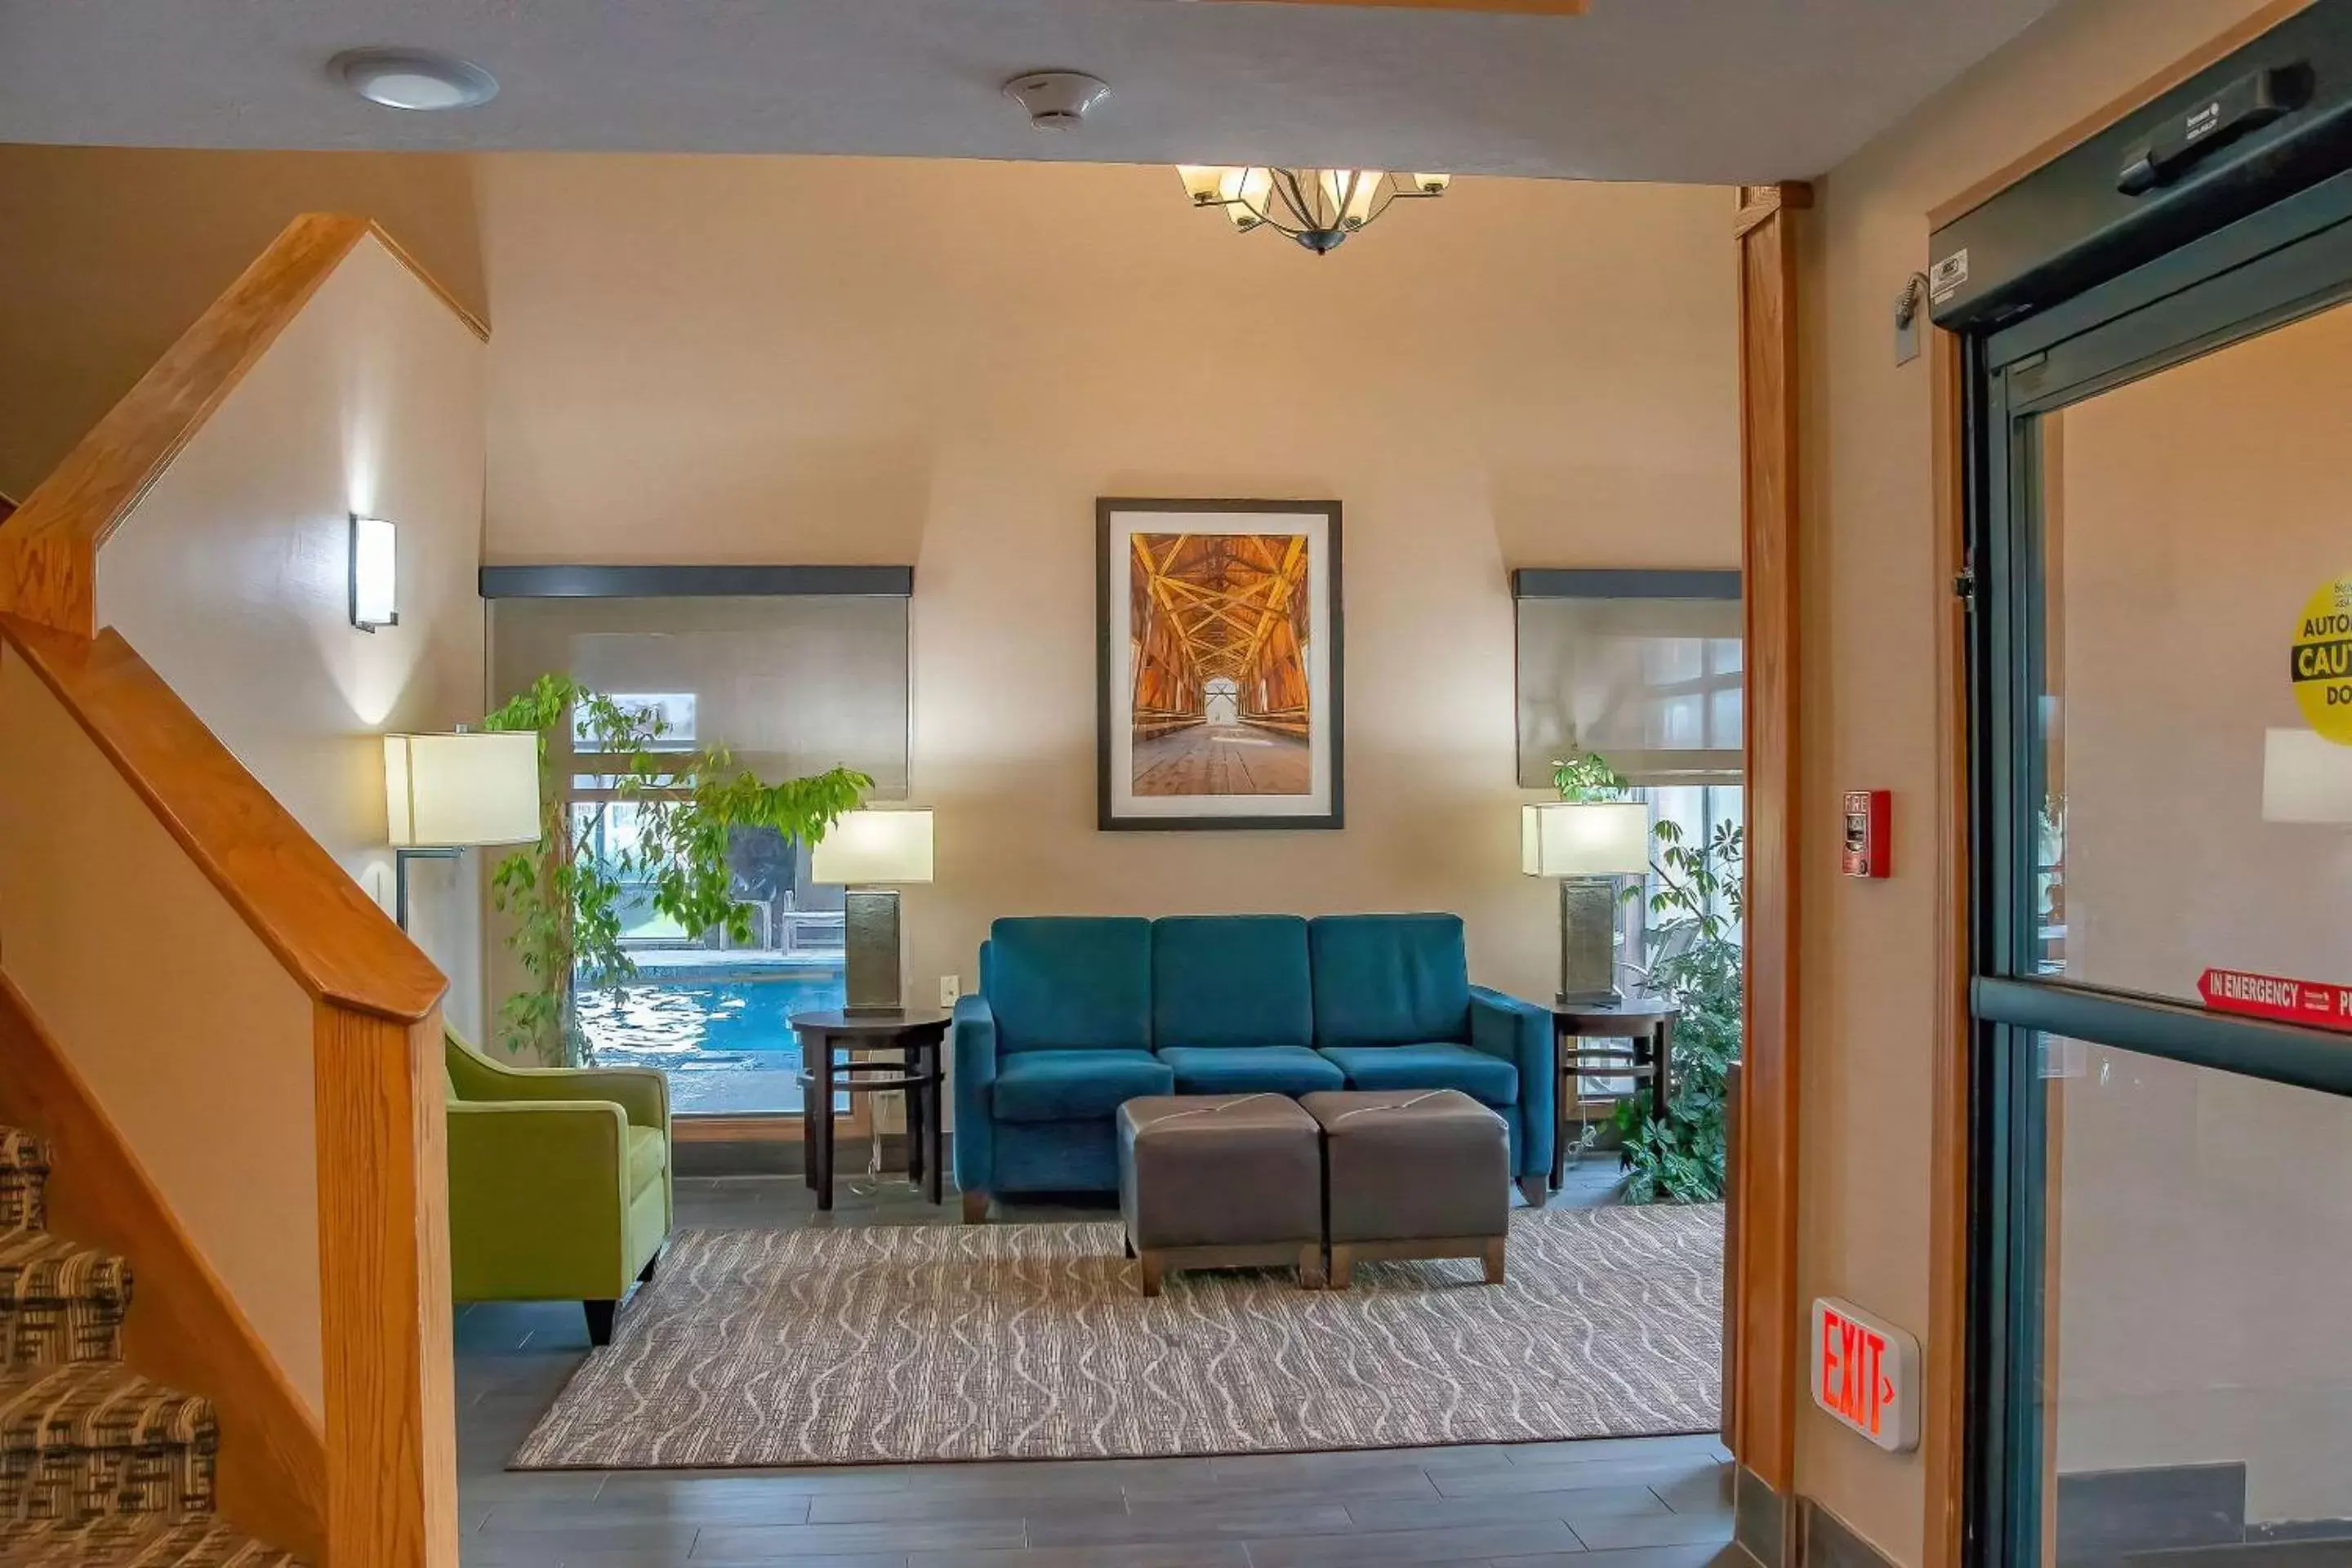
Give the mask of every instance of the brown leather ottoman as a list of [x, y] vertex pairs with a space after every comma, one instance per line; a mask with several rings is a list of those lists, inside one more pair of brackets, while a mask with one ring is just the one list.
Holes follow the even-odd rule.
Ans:
[[1142, 1294], [1156, 1297], [1167, 1269], [1276, 1265], [1298, 1267], [1302, 1287], [1316, 1288], [1321, 1281], [1322, 1164], [1318, 1124], [1296, 1101], [1276, 1093], [1234, 1096], [1170, 1096], [1130, 1099], [1118, 1111], [1119, 1188], [1129, 1248], [1139, 1260]]
[[1487, 1284], [1503, 1282], [1510, 1189], [1508, 1129], [1501, 1117], [1458, 1090], [1318, 1091], [1299, 1102], [1323, 1131], [1330, 1287], [1345, 1289], [1353, 1261], [1380, 1258], [1481, 1258]]

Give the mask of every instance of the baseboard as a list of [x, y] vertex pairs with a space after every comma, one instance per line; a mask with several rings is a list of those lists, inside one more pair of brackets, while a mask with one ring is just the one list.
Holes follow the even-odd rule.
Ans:
[[48, 1185], [49, 1224], [58, 1233], [117, 1252], [133, 1266], [134, 1304], [124, 1325], [124, 1359], [144, 1376], [214, 1402], [221, 1432], [217, 1472], [221, 1514], [236, 1528], [315, 1563], [326, 1560], [326, 1457], [324, 1433], [222, 1282], [189, 1237], [133, 1151], [14, 984], [0, 974], [0, 1121], [39, 1132], [50, 1144], [55, 1170]]
[[1796, 1568], [1788, 1562], [1788, 1527], [1790, 1516], [1787, 1500], [1744, 1464], [1738, 1468], [1734, 1482], [1734, 1542], [1759, 1564], [1759, 1568]]
[[2242, 1462], [2153, 1467], [2061, 1474], [2056, 1479], [2055, 1559], [2059, 1568], [2103, 1568], [2123, 1554], [2239, 1543], [2246, 1539], [2247, 1472]]
[[[675, 1138], [672, 1150], [674, 1174], [684, 1177], [716, 1177], [758, 1175], [801, 1175], [806, 1169], [804, 1144], [799, 1138], [699, 1136]], [[835, 1142], [835, 1171], [846, 1174], [866, 1170], [870, 1157], [869, 1139], [841, 1137]], [[881, 1137], [883, 1170], [896, 1172], [906, 1169], [906, 1141], [902, 1133], [887, 1133]], [[946, 1144], [945, 1158], [952, 1170], [952, 1140]]]
[[1800, 1540], [1799, 1552], [1801, 1568], [1897, 1568], [1892, 1559], [1831, 1510], [1808, 1497], [1799, 1499]]

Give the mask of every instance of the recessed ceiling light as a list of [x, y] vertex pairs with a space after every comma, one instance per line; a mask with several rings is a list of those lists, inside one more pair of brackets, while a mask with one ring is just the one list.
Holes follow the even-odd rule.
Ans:
[[361, 96], [382, 106], [405, 110], [430, 111], [475, 106], [488, 101], [499, 89], [496, 79], [481, 67], [456, 57], [423, 49], [372, 47], [348, 50], [336, 55], [328, 63], [329, 75]]

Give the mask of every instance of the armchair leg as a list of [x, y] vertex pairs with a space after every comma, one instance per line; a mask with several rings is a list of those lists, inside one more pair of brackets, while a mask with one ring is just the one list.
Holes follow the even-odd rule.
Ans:
[[612, 1338], [617, 1302], [610, 1300], [590, 1300], [582, 1302], [592, 1347], [603, 1348], [609, 1345]]
[[664, 1250], [658, 1250], [647, 1262], [637, 1277], [637, 1281], [641, 1284], [651, 1282], [655, 1277], [664, 1254]]
[[961, 1194], [961, 1212], [963, 1224], [971, 1225], [983, 1224], [987, 1218], [988, 1194], [984, 1192], [966, 1191]]

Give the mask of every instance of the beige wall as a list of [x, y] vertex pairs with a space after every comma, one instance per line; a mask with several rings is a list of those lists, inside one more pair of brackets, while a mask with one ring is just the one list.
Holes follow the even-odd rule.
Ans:
[[[2256, 0], [2070, 0], [1927, 106], [1825, 177], [1803, 260], [1801, 332], [1806, 381], [1802, 462], [1805, 668], [1800, 741], [1807, 841], [1802, 933], [1801, 1297], [1843, 1294], [1926, 1337], [1930, 1052], [1937, 1002], [1932, 856], [1937, 776], [1935, 643], [1948, 593], [1936, 568], [1927, 363], [1894, 364], [1887, 303], [1928, 259], [1927, 212], [2257, 9]], [[1921, 1561], [1924, 1488], [1918, 1458], [1884, 1455], [1808, 1407], [1800, 1415], [1798, 1487], [1834, 1509], [1903, 1563]], [[1896, 865], [1917, 868], [1882, 884], [1838, 878], [1835, 791], [1890, 786], [1896, 794]]]
[[[939, 882], [908, 893], [912, 989], [928, 998], [944, 972], [973, 981], [973, 949], [993, 915], [1034, 912], [1445, 908], [1467, 916], [1476, 977], [1540, 995], [1557, 985], [1554, 893], [1517, 873], [1510, 565], [1725, 566], [1738, 560], [1731, 196], [1722, 190], [1464, 180], [1440, 203], [1403, 205], [1328, 258], [1189, 209], [1169, 169], [903, 161], [491, 156], [481, 166], [486, 248], [499, 325], [490, 352], [488, 554], [494, 561], [911, 562], [915, 564], [913, 799], [939, 809]], [[1345, 504], [1348, 829], [1343, 833], [1102, 835], [1094, 828], [1094, 498], [1115, 494], [1338, 499]]]
[[375, 217], [470, 308], [481, 314], [485, 300], [469, 163], [462, 157], [411, 154], [198, 151], [0, 145], [0, 492], [22, 498], [294, 216], [306, 211], [345, 211]]
[[311, 1004], [22, 659], [0, 656], [0, 725], [14, 755], [39, 764], [0, 767], [0, 948], [9, 975], [172, 1205], [173, 1215], [314, 1414], [323, 1411]]
[[[359, 245], [243, 379], [100, 552], [97, 618], [120, 631], [308, 831], [383, 903], [392, 899], [381, 746], [373, 738], [385, 731], [446, 728], [481, 715], [483, 616], [477, 591], [483, 476], [482, 343], [398, 258], [371, 237]], [[452, 980], [450, 1021], [479, 1029], [478, 855], [461, 864], [418, 867], [415, 924], [420, 942]], [[349, 625], [348, 515], [355, 510], [398, 522], [400, 624], [369, 635]]]

